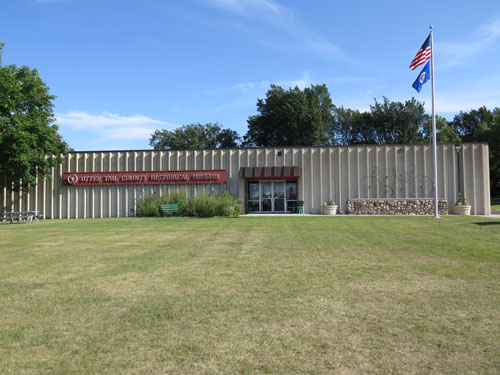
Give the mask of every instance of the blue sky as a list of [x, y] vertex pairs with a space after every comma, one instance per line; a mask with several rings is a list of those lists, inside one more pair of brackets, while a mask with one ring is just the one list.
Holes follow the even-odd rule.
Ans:
[[461, 110], [465, 111], [485, 105], [490, 108], [500, 105], [500, 0], [454, 1], [364, 1], [200, 0], [1, 0], [0, 40], [6, 43], [2, 59], [4, 64], [27, 65], [37, 69], [55, 96], [55, 111], [62, 136], [75, 150], [114, 150], [149, 149], [149, 138], [154, 129], [173, 129], [184, 124], [217, 122], [242, 134], [246, 133], [248, 116], [256, 114], [256, 98], [263, 98], [271, 83], [287, 87], [305, 87], [325, 83], [328, 87], [334, 104], [367, 111], [371, 104], [385, 96], [394, 101], [404, 101], [414, 96], [431, 111], [431, 88], [428, 82], [419, 95], [411, 86], [421, 68], [411, 72], [408, 66], [429, 32], [429, 25], [434, 25], [436, 90], [437, 113], [450, 119]]

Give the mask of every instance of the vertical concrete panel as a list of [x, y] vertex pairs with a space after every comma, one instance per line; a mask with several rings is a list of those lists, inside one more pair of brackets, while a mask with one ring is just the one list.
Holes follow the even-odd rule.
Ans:
[[[249, 166], [250, 152], [248, 149], [244, 149], [239, 151], [241, 152], [241, 153], [239, 157], [239, 167], [247, 167]], [[239, 172], [239, 168], [238, 169], [238, 174]]]
[[394, 193], [393, 188], [391, 181], [391, 173], [389, 168], [388, 157], [388, 147], [383, 147], [380, 151], [380, 158], [379, 162], [380, 162], [379, 166], [381, 187], [379, 194], [380, 197], [387, 198], [392, 198]]
[[339, 150], [338, 166], [339, 170], [339, 203], [340, 201], [342, 211], [345, 211], [348, 194], [348, 151], [348, 147], [340, 147]]
[[[98, 217], [101, 218], [103, 217], [103, 210], [104, 206], [103, 197], [103, 188], [101, 185], [98, 189], [99, 193], [99, 207], [97, 213], [98, 211]], [[103, 172], [104, 164], [104, 155], [102, 151], [100, 154], [99, 152], [99, 171], [102, 172]]]
[[312, 213], [321, 213], [322, 196], [321, 187], [322, 182], [321, 169], [321, 148], [311, 148], [310, 171], [311, 169], [311, 185], [312, 183], [311, 192], [311, 203]]
[[335, 155], [335, 149], [330, 147], [329, 156], [330, 180], [331, 186], [330, 190], [331, 192], [330, 196], [333, 201], [338, 204], [337, 193], [338, 187], [337, 189], [338, 183], [338, 182], [336, 178], [336, 174]]
[[354, 180], [353, 178], [354, 184], [350, 196], [353, 198], [359, 198], [360, 194], [360, 187], [361, 167], [362, 163], [360, 162], [361, 154], [361, 148], [357, 146], [354, 150], [355, 161], [353, 164], [354, 168], [353, 172]]
[[440, 183], [439, 186], [439, 192], [438, 197], [442, 198], [446, 196], [446, 193], [448, 189], [448, 182], [447, 175], [448, 165], [447, 167], [448, 162], [446, 157], [446, 153], [448, 149], [448, 145], [438, 145], [438, 154], [440, 157], [440, 163], [438, 162], [439, 169], [438, 178]]
[[261, 167], [265, 165], [264, 158], [264, 150], [260, 149], [256, 149], [255, 152], [255, 158], [256, 156], [255, 165], [257, 167]]
[[489, 146], [487, 144], [483, 144], [481, 148], [481, 164], [480, 168], [482, 169], [482, 174], [484, 177], [482, 181], [481, 180], [482, 186], [482, 192], [484, 199], [484, 204], [480, 213], [478, 214], [491, 215], [491, 208], [490, 204], [491, 200], [490, 193], [490, 186], [489, 163], [489, 149], [488, 151]]
[[62, 206], [63, 202], [62, 197], [63, 199], [63, 190], [62, 177], [63, 165], [61, 164], [57, 166], [56, 181], [55, 191], [54, 193], [56, 197], [57, 201], [57, 211], [56, 218], [61, 220], [62, 216], [62, 212], [63, 208]]
[[209, 162], [207, 162], [207, 153], [204, 149], [201, 153], [201, 162], [200, 164], [204, 170], [210, 168], [207, 168], [207, 166]]
[[323, 174], [324, 170], [323, 169], [323, 150], [324, 149], [320, 148], [316, 150], [316, 154], [317, 154], [315, 159], [317, 159], [319, 163], [318, 170], [319, 168], [318, 175], [319, 173], [318, 183], [319, 193], [318, 197], [319, 207], [321, 207], [321, 205], [324, 201], [323, 190], [323, 179], [324, 181]]
[[480, 167], [481, 154], [480, 150], [480, 146], [476, 145], [471, 145], [472, 152], [473, 176], [474, 181], [473, 186], [474, 186], [472, 206], [471, 213], [475, 214], [479, 211], [481, 206], [483, 206], [482, 190], [481, 188], [482, 170]]
[[321, 158], [322, 162], [322, 183], [321, 187], [322, 191], [322, 195], [321, 204], [331, 199], [333, 200], [331, 190], [331, 168], [330, 157], [331, 149], [329, 148], [322, 149], [322, 154]]
[[303, 195], [301, 200], [305, 201], [304, 202], [304, 208], [308, 213], [312, 209], [311, 204], [311, 197], [313, 185], [312, 182], [312, 172], [310, 167], [311, 165], [311, 157], [312, 149], [301, 148], [300, 151], [302, 155], [302, 193]]
[[[81, 207], [81, 212], [80, 216], [83, 218], [87, 218], [87, 194], [88, 188], [86, 187], [81, 187], [81, 200], [82, 198]], [[82, 157], [80, 158], [82, 163], [82, 170], [83, 172], [87, 172], [87, 153], [83, 153]]]
[[358, 194], [357, 198], [365, 198], [367, 193], [365, 184], [369, 174], [368, 159], [368, 152], [366, 147], [359, 147], [358, 157], [359, 163], [359, 169], [358, 176], [359, 174], [358, 185]]
[[[122, 199], [123, 195], [121, 194], [122, 192], [122, 187], [120, 186], [116, 186], [116, 190], [115, 188], [113, 192], [114, 194], [114, 199], [113, 199], [116, 209], [116, 213], [117, 217], [121, 217], [123, 216], [122, 211]], [[122, 153], [117, 151], [116, 155], [117, 163], [117, 167], [116, 171], [123, 171], [122, 162]]]
[[457, 196], [458, 190], [458, 173], [459, 171], [457, 161], [457, 155], [455, 146], [450, 146], [448, 156], [449, 161], [448, 166], [449, 173], [448, 176], [448, 192], [447, 196], [449, 208], [449, 212], [451, 212], [451, 205], [453, 205]]
[[[249, 150], [247, 149], [245, 150], [239, 150], [239, 167], [244, 167], [245, 167], [249, 165]], [[239, 178], [239, 183], [237, 195], [240, 199], [244, 202], [245, 198], [246, 180]], [[239, 172], [239, 168], [238, 169], [238, 174]]]
[[236, 194], [238, 194], [239, 190], [239, 171], [241, 152], [240, 150], [235, 150], [233, 151], [229, 151], [232, 152], [231, 170], [232, 168], [232, 177], [231, 184], [229, 192]]
[[247, 149], [246, 152], [247, 155], [246, 164], [242, 166], [253, 167], [257, 166], [256, 165], [256, 158], [257, 160], [256, 154], [256, 150], [254, 149]]
[[352, 147], [347, 149], [347, 192], [347, 199], [351, 199], [353, 196], [353, 191], [356, 187], [357, 181], [356, 182], [357, 174], [357, 159], [356, 157], [357, 147]]
[[272, 166], [273, 164], [272, 158], [270, 156], [270, 150], [266, 148], [265, 150], [264, 148], [264, 166]]
[[227, 150], [222, 152], [225, 154], [224, 163], [225, 167], [224, 168], [227, 172], [228, 179], [225, 185], [226, 185], [224, 190], [227, 191], [231, 189], [232, 182], [233, 178], [232, 161], [232, 154], [233, 154], [232, 150]]
[[305, 199], [305, 182], [304, 184], [306, 173], [304, 165], [304, 153], [302, 148], [298, 149], [297, 149], [296, 155], [297, 159], [297, 165], [300, 167], [301, 171], [301, 177], [299, 178], [298, 185], [298, 200], [304, 201]]
[[469, 202], [471, 198], [470, 198], [469, 194], [471, 189], [470, 177], [471, 179], [471, 165], [469, 161], [470, 157], [469, 151], [467, 145], [464, 144], [460, 156], [461, 160], [460, 161], [460, 169], [461, 169], [460, 173], [462, 177], [461, 181], [462, 185], [462, 196], [466, 198]]

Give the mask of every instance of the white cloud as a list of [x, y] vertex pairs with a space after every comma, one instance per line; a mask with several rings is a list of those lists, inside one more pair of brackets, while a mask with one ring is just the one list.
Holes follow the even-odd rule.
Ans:
[[285, 13], [289, 18], [290, 14], [290, 10], [279, 5], [271, 0], [207, 0], [207, 3], [220, 8], [248, 17], [266, 19], [271, 16], [278, 17], [282, 17]]
[[498, 19], [493, 22], [482, 26], [475, 30], [472, 36], [470, 37], [468, 42], [458, 43], [444, 43], [438, 44], [438, 48], [436, 49], [436, 53], [442, 54], [442, 66], [450, 66], [463, 64], [469, 61], [483, 51], [497, 39], [500, 35], [500, 19]]
[[328, 78], [324, 80], [314, 80], [311, 76], [309, 71], [305, 71], [300, 78], [289, 80], [279, 80], [273, 81], [265, 80], [258, 82], [244, 82], [235, 84], [227, 87], [216, 89], [210, 89], [196, 95], [194, 96], [221, 94], [238, 91], [240, 92], [247, 93], [259, 94], [269, 89], [271, 84], [274, 84], [286, 88], [284, 89], [299, 87], [301, 90], [314, 84], [329, 83], [335, 83], [339, 82], [346, 83], [361, 83], [375, 80], [369, 77], [363, 76], [358, 77], [349, 75]]
[[245, 93], [258, 91], [259, 92], [269, 89], [271, 84], [274, 84], [286, 88], [290, 88], [299, 87], [301, 90], [312, 85], [313, 81], [310, 77], [310, 73], [307, 71], [303, 73], [302, 77], [292, 80], [284, 80], [270, 81], [266, 80], [258, 82], [250, 82], [238, 83], [224, 88], [214, 89], [207, 90], [197, 95], [207, 95], [222, 94], [235, 91], [239, 91]]
[[337, 61], [352, 62], [352, 58], [348, 56], [346, 52], [323, 36], [315, 32], [298, 18], [293, 10], [279, 4], [272, 0], [205, 0], [208, 4], [253, 20], [257, 20], [284, 31], [290, 38], [289, 42], [271, 43], [266, 43], [276, 48], [288, 50], [298, 50], [302, 49], [328, 59]]
[[131, 116], [123, 116], [106, 112], [96, 115], [81, 111], [74, 111], [65, 114], [59, 113], [56, 114], [57, 123], [63, 128], [66, 127], [71, 129], [99, 135], [101, 139], [112, 140], [126, 140], [149, 139], [150, 135], [158, 128], [163, 128], [172, 129], [178, 126], [178, 125], [154, 119], [138, 114]]
[[436, 109], [438, 112], [449, 113], [456, 113], [464, 110], [465, 112], [485, 106], [490, 109], [492, 109], [499, 106], [500, 100], [500, 88], [489, 88], [481, 87], [479, 88], [473, 88], [469, 90], [465, 90], [464, 94], [457, 95], [456, 91], [452, 92], [447, 92], [437, 95], [436, 100]]

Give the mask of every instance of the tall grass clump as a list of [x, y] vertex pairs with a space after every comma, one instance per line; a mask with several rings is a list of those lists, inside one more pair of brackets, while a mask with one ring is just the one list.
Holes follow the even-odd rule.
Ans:
[[174, 191], [168, 195], [160, 197], [161, 196], [142, 197], [137, 200], [137, 212], [138, 216], [163, 216], [161, 209], [161, 204], [178, 204], [178, 216], [210, 217], [219, 216], [231, 216], [235, 217], [241, 215], [241, 201], [229, 193], [225, 192], [215, 195], [211, 195], [203, 193], [193, 197], [189, 197], [187, 191]]
[[137, 201], [137, 215], [145, 217], [156, 216], [161, 216], [161, 205], [167, 203], [165, 197], [155, 196], [144, 198], [139, 198]]

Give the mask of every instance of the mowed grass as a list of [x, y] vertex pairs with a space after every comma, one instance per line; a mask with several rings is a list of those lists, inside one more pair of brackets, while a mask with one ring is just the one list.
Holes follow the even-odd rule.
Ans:
[[500, 198], [492, 198], [491, 201], [491, 210], [500, 210]]
[[500, 219], [449, 216], [437, 220], [430, 217], [255, 217], [200, 219], [184, 218], [135, 218], [88, 220], [43, 221], [32, 225], [0, 225], [0, 374], [495, 374], [500, 373]]

